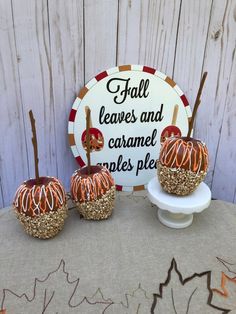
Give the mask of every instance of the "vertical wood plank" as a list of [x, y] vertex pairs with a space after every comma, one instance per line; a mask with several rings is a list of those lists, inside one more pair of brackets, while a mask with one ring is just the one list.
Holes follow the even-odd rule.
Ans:
[[[209, 26], [212, 10], [212, 0], [203, 1], [187, 0], [183, 0], [182, 3], [177, 42], [174, 70], [174, 79], [184, 91], [190, 103], [191, 108], [193, 108], [203, 69], [204, 57], [205, 59], [205, 51], [208, 35]], [[208, 103], [206, 95], [211, 91], [211, 74], [209, 73], [203, 92], [201, 105], [198, 111], [197, 120], [195, 127], [195, 137], [199, 138], [208, 144], [208, 136], [211, 134], [206, 134], [207, 125], [204, 124], [202, 118], [208, 111], [207, 107], [211, 105]], [[206, 132], [200, 132], [203, 127]], [[206, 71], [209, 67], [204, 68]], [[205, 181], [210, 184], [209, 180]], [[211, 72], [210, 67], [208, 72]]]
[[0, 209], [4, 207], [3, 199], [3, 195], [2, 186], [1, 177], [0, 180]]
[[[229, 85], [229, 80], [232, 69], [233, 58], [235, 50], [236, 28], [234, 14], [234, 9], [236, 5], [236, 0], [214, 0], [213, 3], [211, 17], [203, 67], [203, 70], [208, 70], [208, 77], [205, 90], [203, 91], [202, 102], [198, 114], [196, 126], [196, 136], [204, 140], [208, 146], [210, 158], [210, 163], [209, 172], [207, 178], [207, 183], [213, 187], [213, 197], [217, 198], [219, 197], [212, 184], [217, 153], [220, 148], [220, 138], [225, 107]], [[229, 157], [223, 163], [223, 168], [229, 161]], [[230, 192], [230, 185], [234, 183], [229, 181], [227, 185]], [[215, 180], [219, 180], [219, 185], [222, 178], [220, 177], [215, 177]], [[231, 152], [236, 149], [231, 148]]]
[[204, 54], [207, 37], [209, 23], [210, 17], [212, 0], [203, 1], [187, 0], [182, 0], [181, 11], [177, 41], [175, 60], [173, 75], [175, 80], [184, 91], [185, 91], [191, 106], [193, 106], [199, 85], [202, 70], [202, 66], [204, 58]]
[[[118, 17], [119, 21], [118, 26], [118, 35], [117, 58], [117, 65], [130, 64], [140, 64], [140, 47], [142, 44], [143, 37], [143, 33], [145, 34], [147, 26], [148, 4], [148, 0], [143, 4], [142, 0], [133, 1], [119, 0], [119, 8]], [[141, 16], [143, 17], [141, 20]]]
[[236, 100], [236, 60], [235, 56], [236, 44], [236, 0], [228, 1], [225, 9], [222, 22], [222, 34], [220, 34], [221, 46], [221, 57], [222, 63], [218, 70], [219, 77], [217, 77], [218, 89], [219, 89], [215, 105], [217, 106], [215, 109], [222, 120], [222, 126], [220, 130], [220, 137], [216, 151], [216, 158], [214, 167], [212, 189], [214, 197], [232, 202], [236, 202], [236, 169], [235, 165], [236, 157], [236, 106], [235, 108]]
[[0, 83], [0, 114], [1, 118], [0, 127], [0, 179], [1, 183], [0, 200], [0, 207], [10, 205], [17, 187], [28, 177], [28, 169], [25, 136], [24, 125], [22, 113], [22, 103], [19, 85], [19, 80], [17, 64], [17, 58], [15, 46], [14, 29], [12, 17], [11, 1], [0, 0]]
[[118, 0], [86, 0], [84, 3], [84, 11], [85, 27], [84, 31], [85, 37], [85, 80], [86, 82], [102, 71], [107, 69], [116, 65], [116, 57], [117, 35], [117, 30]]
[[57, 176], [57, 165], [55, 147], [55, 138], [54, 111], [52, 99], [52, 93], [50, 61], [49, 36], [48, 23], [47, 1], [28, 0], [22, 1], [16, 0], [12, 0], [14, 21], [15, 25], [15, 33], [16, 45], [20, 78], [20, 83], [24, 113], [29, 162], [30, 177], [34, 177], [33, 154], [33, 150], [31, 142], [31, 130], [28, 115], [28, 111], [32, 108], [36, 121], [39, 151], [39, 170], [41, 176], [48, 175], [53, 176]]
[[236, 101], [236, 61], [234, 57], [234, 61], [227, 94], [225, 111], [223, 121], [218, 150], [215, 163], [213, 179], [212, 188], [213, 196], [216, 198], [225, 200], [231, 202], [236, 202], [235, 196], [236, 194], [236, 169], [235, 165], [236, 157], [236, 123], [235, 125], [236, 117], [236, 109], [235, 105]]
[[63, 182], [67, 190], [69, 190], [70, 182], [70, 177], [75, 169], [78, 167], [70, 149], [68, 142], [67, 130], [69, 113], [75, 98], [81, 88], [84, 84], [84, 61], [83, 30], [83, 0], [71, 0], [67, 1], [61, 0], [56, 1], [49, 1], [49, 22], [52, 62], [52, 73], [53, 95], [55, 111], [56, 147], [58, 170], [58, 176]]
[[180, 0], [173, 1], [171, 0], [161, 0], [157, 1], [153, 0], [146, 1], [140, 0], [129, 0], [131, 1], [121, 0], [119, 7], [119, 23], [118, 46], [118, 64], [142, 64], [151, 66], [172, 76], [175, 51], [176, 39], [178, 28], [178, 21], [180, 10]]

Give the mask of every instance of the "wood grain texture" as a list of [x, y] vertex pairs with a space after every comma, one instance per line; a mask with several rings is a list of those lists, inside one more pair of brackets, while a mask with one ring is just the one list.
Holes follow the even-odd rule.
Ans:
[[0, 180], [0, 208], [4, 207], [3, 199], [3, 195], [2, 186], [1, 177]]
[[107, 69], [116, 65], [116, 53], [117, 35], [118, 13], [118, 0], [86, 0], [84, 3], [84, 13], [85, 25], [84, 29], [85, 61], [85, 67], [84, 71], [85, 83], [99, 73]]
[[51, 65], [49, 43], [48, 14], [46, 0], [39, 1], [35, 0], [13, 0], [12, 2], [15, 25], [15, 33], [16, 47], [18, 59], [18, 64], [20, 79], [20, 86], [21, 90], [27, 141], [30, 176], [34, 178], [33, 149], [31, 142], [31, 133], [30, 122], [28, 116], [28, 112], [31, 108], [34, 113], [36, 124], [38, 140], [39, 158], [39, 174], [42, 176], [48, 175], [53, 176], [57, 176], [57, 162], [55, 146], [55, 138], [54, 111], [52, 99]]
[[223, 122], [215, 164], [213, 175], [212, 188], [214, 198], [215, 197], [226, 200], [230, 202], [236, 202], [236, 169], [235, 165], [236, 155], [235, 145], [236, 141], [236, 109], [235, 105], [236, 101], [236, 61], [234, 58], [234, 61], [230, 78], [226, 100]]
[[71, 0], [67, 1], [61, 0], [49, 1], [49, 28], [50, 32], [51, 60], [52, 75], [53, 97], [55, 112], [56, 149], [58, 173], [58, 177], [63, 183], [66, 189], [70, 190], [70, 177], [74, 171], [78, 166], [73, 156], [69, 146], [67, 133], [68, 119], [71, 108], [76, 96], [79, 92], [80, 88], [84, 85], [84, 53], [83, 30], [83, 0]]
[[17, 56], [15, 44], [14, 29], [14, 22], [12, 18], [12, 11], [11, 2], [9, 1], [0, 0], [0, 114], [1, 118], [0, 127], [0, 180], [1, 184], [0, 199], [0, 206], [6, 206], [11, 204], [15, 192], [17, 188], [24, 180], [28, 178], [28, 170], [25, 135], [24, 125], [24, 121], [22, 113], [22, 102], [19, 84], [19, 76], [17, 64]]
[[[206, 181], [211, 188], [217, 156], [220, 142], [220, 138], [224, 114], [226, 109], [225, 105], [228, 92], [229, 83], [234, 57], [236, 33], [236, 24], [233, 16], [234, 8], [236, 4], [235, 0], [230, 1], [214, 0], [213, 2], [209, 27], [208, 35], [205, 52], [205, 56], [202, 68], [208, 72], [208, 76], [205, 89], [204, 88], [202, 99], [202, 104], [199, 109], [196, 126], [196, 136], [204, 140], [208, 146], [210, 158], [210, 166]], [[218, 198], [217, 194], [213, 186], [213, 196]], [[221, 177], [218, 177], [219, 182], [220, 185]], [[230, 148], [231, 152], [236, 148]]]
[[[217, 113], [217, 117], [221, 112], [221, 121], [218, 117], [219, 124], [221, 122], [220, 129], [220, 135], [217, 139], [216, 155], [213, 170], [212, 188], [213, 196], [222, 199], [229, 201], [236, 201], [236, 169], [235, 165], [236, 155], [236, 93], [236, 61], [235, 57], [236, 43], [236, 1], [228, 1], [227, 5], [226, 5], [222, 22], [222, 33], [221, 42], [222, 54], [221, 58], [222, 62], [218, 70], [218, 93], [222, 93], [216, 97], [215, 102]], [[222, 90], [224, 85], [225, 91]]]
[[144, 64], [155, 68], [171, 76], [172, 76], [175, 52], [176, 39], [178, 28], [178, 21], [180, 10], [180, 1], [164, 0], [157, 1], [153, 0], [144, 1], [142, 0], [129, 0], [131, 1], [121, 0], [119, 7], [119, 15], [118, 48], [118, 52], [117, 56], [118, 64]]
[[210, 17], [212, 0], [203, 1], [187, 0], [182, 0], [181, 11], [178, 29], [178, 35], [176, 41], [177, 42], [173, 75], [174, 79], [184, 91], [189, 101], [191, 108], [193, 108], [199, 85], [202, 73], [202, 67], [206, 42]]
[[[210, 88], [211, 74], [212, 69], [208, 67], [203, 67], [203, 65], [208, 38], [209, 25], [211, 20], [211, 16], [213, 3], [212, 0], [203, 1], [187, 0], [182, 0], [181, 13], [179, 23], [179, 30], [177, 39], [177, 43], [173, 76], [175, 81], [180, 85], [188, 99], [192, 110], [194, 104], [203, 71], [209, 71], [208, 75], [201, 99], [201, 104], [198, 111], [194, 131], [194, 136], [209, 144], [207, 132], [208, 125], [202, 122], [202, 114], [208, 113], [208, 104], [206, 95], [210, 93]], [[206, 183], [211, 186], [211, 184], [207, 176]], [[202, 128], [206, 132], [201, 132]], [[212, 153], [211, 148], [210, 150], [210, 156]], [[212, 170], [210, 167], [210, 173]]]

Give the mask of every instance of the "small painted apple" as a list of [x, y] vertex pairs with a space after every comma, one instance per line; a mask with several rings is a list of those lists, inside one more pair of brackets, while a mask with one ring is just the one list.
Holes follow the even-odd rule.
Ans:
[[[103, 149], [104, 143], [104, 138], [102, 132], [96, 128], [90, 128], [89, 131], [89, 136], [90, 150], [91, 152], [96, 151], [100, 151]], [[87, 152], [86, 134], [86, 129], [82, 134], [81, 139], [83, 147]]]
[[167, 127], [162, 131], [161, 136], [161, 143], [164, 143], [165, 140], [170, 137], [181, 137], [181, 131], [178, 127], [174, 125], [171, 125]]

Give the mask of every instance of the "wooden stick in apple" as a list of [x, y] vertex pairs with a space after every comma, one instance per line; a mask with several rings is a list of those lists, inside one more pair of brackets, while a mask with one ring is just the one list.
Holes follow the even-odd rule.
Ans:
[[37, 136], [36, 132], [35, 121], [34, 116], [32, 110], [31, 111], [30, 109], [29, 114], [31, 125], [33, 137], [32, 138], [32, 142], [34, 150], [34, 156], [35, 170], [36, 184], [39, 184], [39, 174], [38, 161], [39, 163], [38, 155], [38, 151]]
[[187, 136], [187, 138], [190, 138], [193, 127], [193, 125], [198, 108], [201, 102], [201, 96], [204, 84], [207, 76], [207, 72], [204, 72], [204, 73], [201, 80], [197, 95], [194, 106], [192, 117], [189, 124], [189, 128]]
[[90, 118], [91, 112], [90, 108], [87, 108], [86, 113], [86, 141], [87, 151], [86, 149], [87, 160], [88, 174], [90, 174], [90, 168], [91, 164], [90, 155]]

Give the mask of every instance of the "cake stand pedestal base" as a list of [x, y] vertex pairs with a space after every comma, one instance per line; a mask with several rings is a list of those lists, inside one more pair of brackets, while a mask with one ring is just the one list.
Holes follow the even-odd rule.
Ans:
[[157, 215], [159, 220], [162, 224], [171, 228], [179, 229], [188, 227], [192, 224], [193, 220], [193, 214], [198, 213], [202, 211], [207, 208], [210, 204], [211, 198], [211, 192], [209, 188], [206, 184], [202, 182], [199, 186], [194, 192], [189, 195], [185, 196], [179, 196], [167, 193], [162, 188], [156, 176], [149, 182], [147, 187], [149, 200], [158, 207]]
[[170, 212], [166, 210], [158, 209], [157, 211], [157, 215], [159, 220], [162, 224], [171, 228], [179, 229], [184, 228], [185, 228], [191, 225], [193, 221], [193, 214], [175, 214]]

